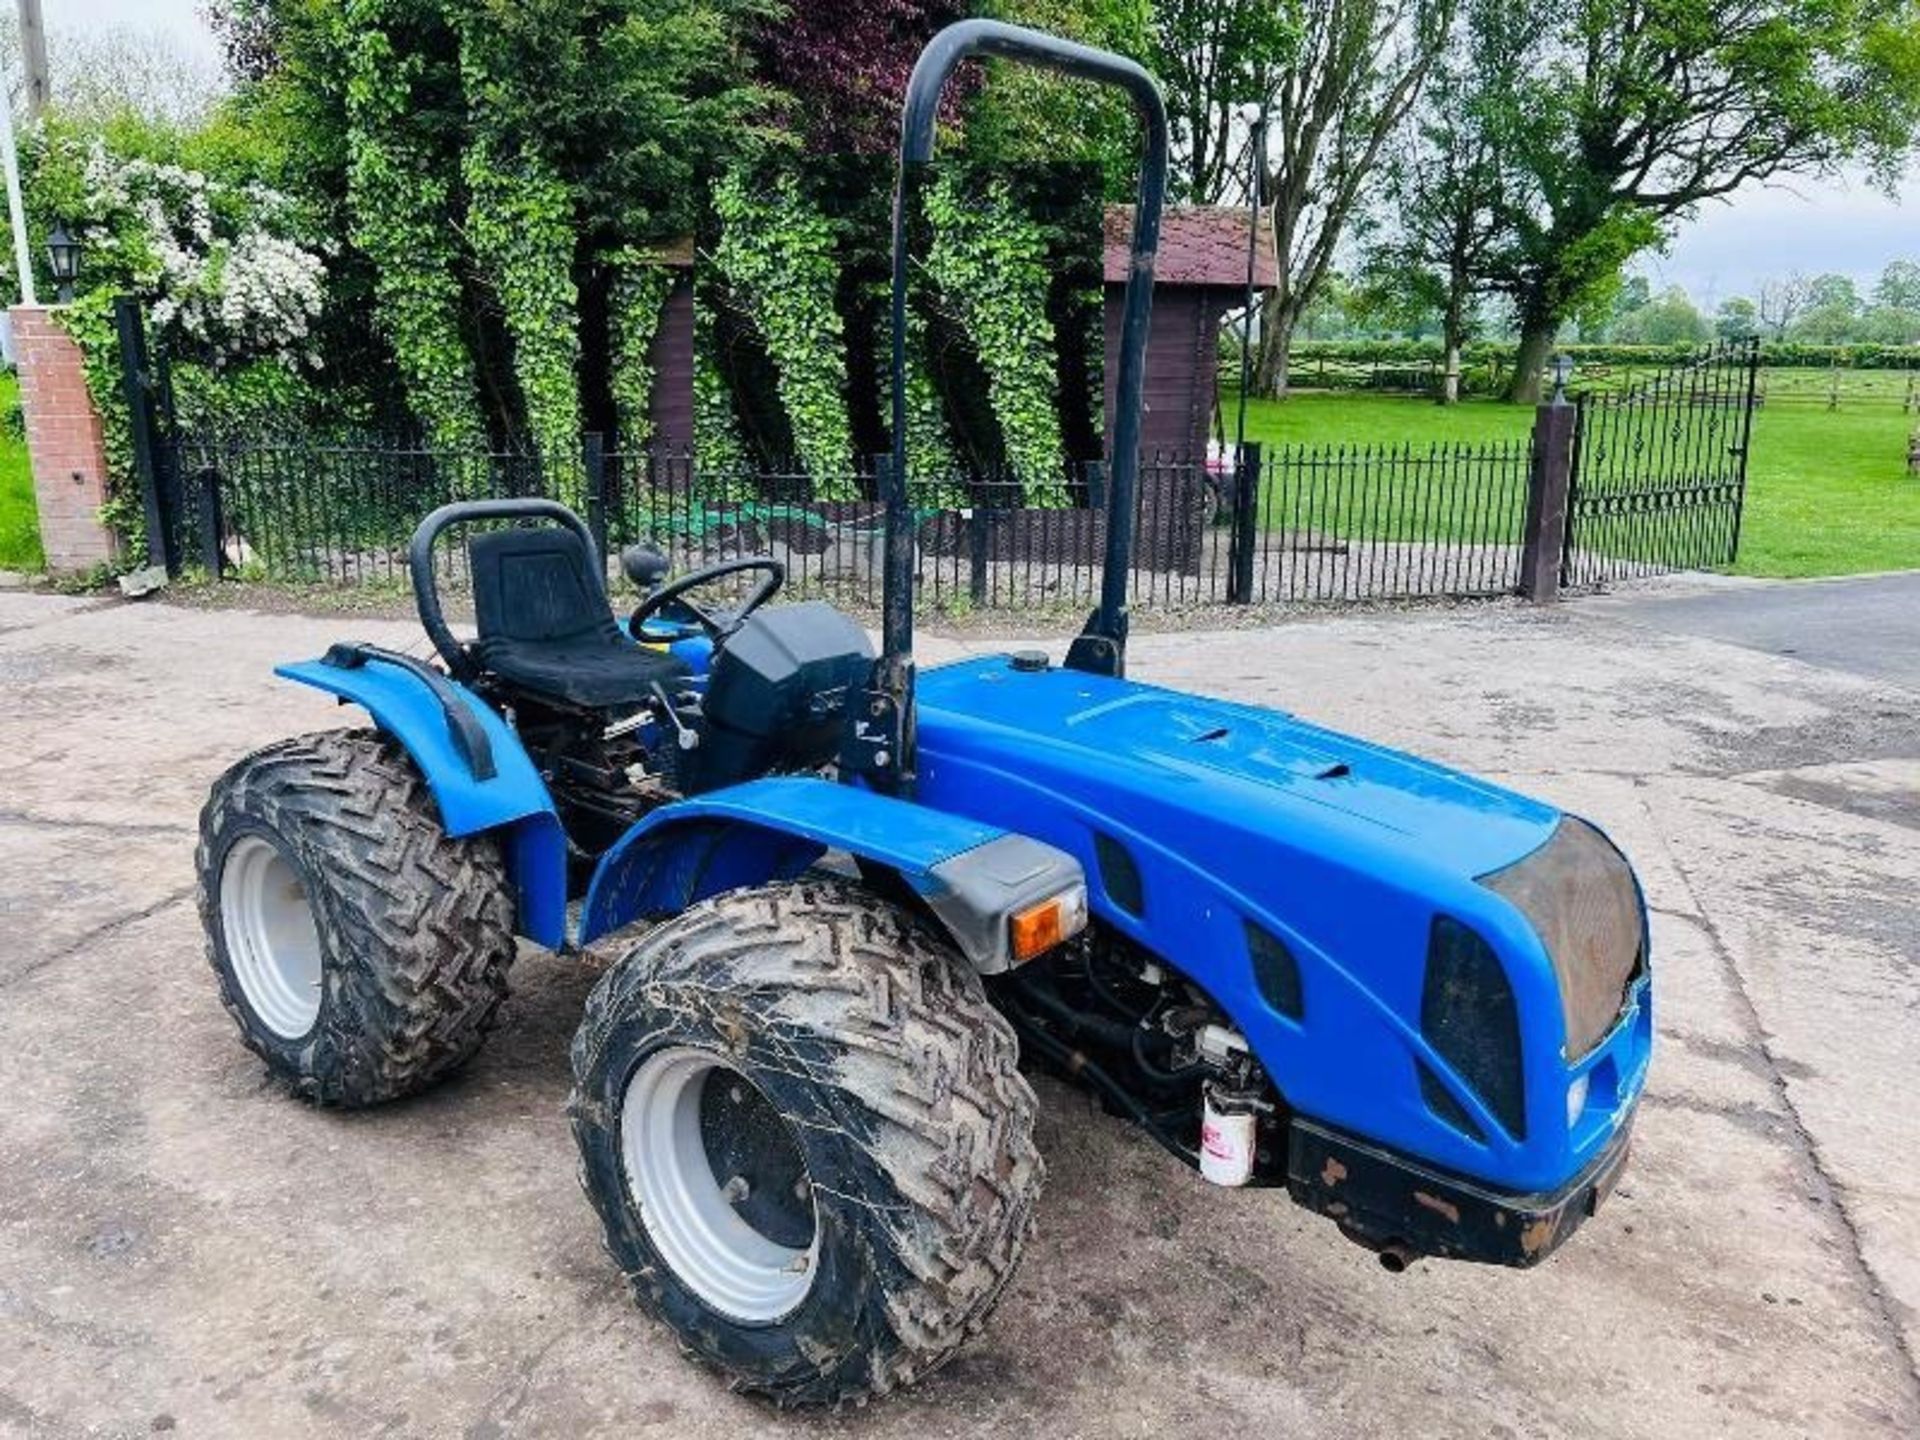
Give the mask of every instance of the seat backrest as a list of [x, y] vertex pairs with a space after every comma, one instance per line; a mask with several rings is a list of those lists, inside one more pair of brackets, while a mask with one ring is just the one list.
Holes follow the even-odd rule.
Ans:
[[615, 624], [603, 585], [595, 583], [586, 544], [570, 530], [554, 527], [508, 529], [474, 534], [468, 544], [477, 626], [481, 642], [495, 638], [524, 641], [548, 641], [572, 637], [591, 630], [605, 630]]

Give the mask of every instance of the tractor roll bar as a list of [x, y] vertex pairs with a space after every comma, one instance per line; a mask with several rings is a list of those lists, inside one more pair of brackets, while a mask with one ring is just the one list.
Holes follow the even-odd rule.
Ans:
[[606, 601], [603, 563], [589, 527], [573, 510], [558, 502], [534, 497], [454, 502], [434, 509], [420, 522], [409, 543], [408, 560], [410, 577], [422, 626], [455, 678], [469, 681], [480, 669], [445, 621], [432, 562], [433, 547], [441, 532], [451, 526], [484, 520], [551, 519], [572, 530], [587, 548], [589, 583], [597, 586], [601, 600]]
[[909, 663], [912, 649], [913, 537], [907, 485], [907, 399], [908, 179], [910, 168], [931, 161], [940, 95], [953, 70], [966, 58], [984, 55], [1009, 59], [1114, 86], [1129, 93], [1145, 129], [1143, 164], [1135, 211], [1120, 350], [1107, 503], [1108, 523], [1101, 601], [1067, 663], [1117, 674], [1123, 670], [1127, 627], [1127, 589], [1138, 477], [1143, 379], [1155, 262], [1168, 166], [1168, 125], [1161, 92], [1149, 72], [1127, 58], [1033, 30], [991, 20], [966, 20], [947, 27], [934, 37], [917, 60], [906, 93], [893, 215], [891, 323], [892, 450], [882, 481], [886, 518], [883, 595], [885, 656], [891, 669]]

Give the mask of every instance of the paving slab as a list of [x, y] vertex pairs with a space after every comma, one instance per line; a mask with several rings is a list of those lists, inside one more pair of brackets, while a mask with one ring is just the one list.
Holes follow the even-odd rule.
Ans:
[[[196, 813], [210, 779], [249, 747], [349, 717], [323, 698], [271, 679], [270, 666], [346, 636], [415, 644], [409, 624], [0, 596], [0, 1435], [835, 1435], [1151, 1435], [1210, 1430], [1292, 1436], [1910, 1436], [1920, 1432], [1913, 1287], [1920, 1246], [1920, 1108], [1911, 1105], [1920, 938], [1917, 696], [1892, 681], [1636, 623], [1578, 603], [1539, 613], [1508, 606], [1332, 618], [1222, 634], [1140, 635], [1132, 652], [1139, 677], [1259, 701], [1498, 777], [1594, 818], [1635, 858], [1653, 910], [1660, 1044], [1624, 1187], [1567, 1249], [1529, 1274], [1427, 1262], [1396, 1278], [1278, 1195], [1213, 1191], [1077, 1094], [1043, 1079], [1040, 1143], [1050, 1165], [1037, 1239], [993, 1323], [949, 1369], [908, 1393], [843, 1416], [777, 1416], [682, 1361], [668, 1333], [633, 1310], [600, 1249], [565, 1127], [566, 1045], [595, 972], [589, 960], [524, 951], [503, 1027], [472, 1067], [426, 1096], [370, 1114], [323, 1113], [287, 1100], [239, 1046], [214, 995], [186, 882]], [[924, 659], [999, 647], [991, 637], [929, 638]]]

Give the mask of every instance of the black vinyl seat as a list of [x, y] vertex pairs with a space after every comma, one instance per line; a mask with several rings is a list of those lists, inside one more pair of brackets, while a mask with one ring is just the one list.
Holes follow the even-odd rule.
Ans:
[[583, 539], [568, 529], [510, 529], [473, 535], [468, 545], [478, 632], [477, 653], [484, 668], [517, 687], [579, 707], [599, 709], [642, 704], [651, 698], [651, 686], [688, 675], [687, 665], [668, 654], [634, 643], [617, 624]]

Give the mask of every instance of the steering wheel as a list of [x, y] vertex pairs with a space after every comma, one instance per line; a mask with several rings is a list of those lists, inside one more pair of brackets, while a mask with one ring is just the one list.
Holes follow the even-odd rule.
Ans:
[[[733, 634], [749, 615], [773, 598], [783, 585], [787, 569], [782, 561], [762, 556], [729, 560], [692, 571], [650, 592], [630, 616], [629, 630], [638, 640], [647, 622], [672, 605], [697, 624], [717, 646]], [[750, 571], [765, 571], [764, 577], [739, 605], [726, 611], [714, 611], [685, 598], [688, 592], [732, 574]]]

